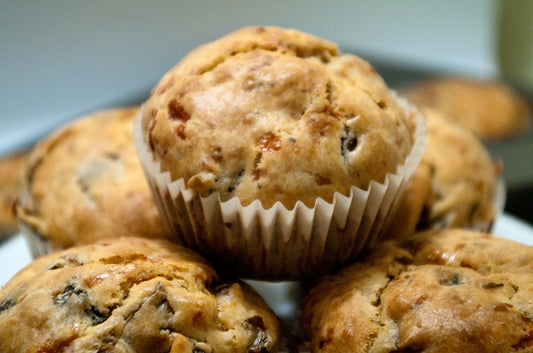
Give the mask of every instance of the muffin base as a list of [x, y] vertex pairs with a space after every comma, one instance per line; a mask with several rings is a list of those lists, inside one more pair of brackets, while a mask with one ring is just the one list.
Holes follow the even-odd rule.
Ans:
[[403, 195], [407, 182], [421, 159], [425, 144], [425, 121], [418, 111], [404, 100], [398, 97], [409, 115], [415, 120], [416, 128], [413, 147], [404, 164], [399, 166], [395, 173], [387, 174], [383, 183], [372, 181], [366, 191], [353, 186], [348, 196], [336, 192], [331, 203], [318, 197], [313, 208], [299, 202], [290, 210], [278, 201], [269, 209], [264, 208], [258, 199], [244, 207], [236, 197], [223, 202], [217, 192], [204, 197], [187, 188], [183, 179], [172, 180], [169, 172], [162, 170], [160, 163], [155, 160], [143, 138], [141, 126], [142, 108], [134, 125], [134, 142], [165, 226], [179, 243], [194, 249], [219, 266], [221, 270], [244, 278], [270, 280], [296, 280], [309, 279], [331, 271], [356, 257], [366, 248], [375, 245], [386, 228]]

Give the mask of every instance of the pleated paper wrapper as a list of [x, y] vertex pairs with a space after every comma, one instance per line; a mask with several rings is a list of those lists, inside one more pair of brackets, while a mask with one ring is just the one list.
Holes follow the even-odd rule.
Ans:
[[187, 188], [184, 179], [172, 180], [169, 172], [161, 170], [160, 163], [154, 159], [141, 131], [142, 109], [134, 125], [134, 141], [142, 164], [164, 224], [179, 243], [198, 251], [217, 266], [217, 270], [244, 278], [278, 281], [311, 279], [329, 272], [359, 255], [365, 248], [378, 242], [381, 234], [385, 230], [403, 195], [407, 182], [420, 161], [425, 145], [425, 125], [422, 115], [404, 100], [397, 97], [405, 106], [407, 114], [415, 121], [414, 145], [404, 164], [399, 166], [394, 174], [388, 173], [383, 182], [372, 181], [366, 191], [353, 186], [348, 196], [336, 192], [331, 203], [318, 197], [312, 209], [299, 201], [290, 211], [278, 201], [269, 209], [263, 208], [259, 199], [243, 207], [237, 197], [222, 202], [217, 192], [204, 197]]

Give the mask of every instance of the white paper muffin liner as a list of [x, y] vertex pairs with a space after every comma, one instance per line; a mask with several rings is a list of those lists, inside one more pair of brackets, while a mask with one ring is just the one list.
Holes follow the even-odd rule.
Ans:
[[187, 188], [183, 179], [172, 180], [169, 172], [162, 171], [160, 163], [154, 159], [148, 146], [144, 140], [141, 128], [142, 109], [134, 125], [134, 142], [165, 226], [177, 242], [194, 249], [204, 255], [218, 267], [240, 277], [267, 280], [296, 280], [317, 277], [358, 256], [363, 249], [376, 243], [388, 224], [400, 201], [408, 181], [420, 161], [425, 145], [425, 124], [422, 115], [406, 101], [399, 97], [399, 101], [404, 105], [408, 116], [413, 116], [416, 124], [413, 147], [404, 164], [398, 166], [396, 173], [387, 174], [383, 183], [372, 181], [367, 190], [353, 187], [349, 196], [335, 193], [331, 204], [318, 197], [312, 209], [299, 201], [290, 211], [278, 201], [269, 209], [264, 209], [258, 199], [243, 207], [237, 197], [222, 202], [217, 192], [204, 197]]
[[46, 255], [55, 251], [48, 240], [43, 238], [36, 233], [32, 228], [23, 223], [19, 223], [19, 228], [21, 233], [25, 239], [31, 254], [34, 259]]

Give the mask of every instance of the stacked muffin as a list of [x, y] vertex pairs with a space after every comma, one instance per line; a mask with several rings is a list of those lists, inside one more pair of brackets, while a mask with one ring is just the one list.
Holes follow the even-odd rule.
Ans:
[[533, 326], [533, 309], [531, 301], [533, 286], [533, 247], [466, 230], [448, 230], [422, 232], [403, 245], [385, 242], [359, 261], [335, 274], [323, 278], [311, 291], [305, 299], [302, 322], [311, 341], [310, 348], [312, 352], [430, 352], [434, 353], [457, 352], [531, 352], [533, 348], [531, 337]]
[[421, 110], [425, 116], [427, 136], [426, 147], [421, 161], [407, 187], [406, 192], [388, 230], [386, 238], [407, 239], [416, 231], [431, 229], [456, 228], [465, 228], [487, 232], [490, 231], [495, 220], [502, 211], [505, 198], [505, 190], [501, 180], [502, 167], [500, 163], [495, 163], [481, 141], [470, 130], [455, 122], [444, 113], [430, 107], [422, 107]]
[[[16, 205], [17, 216], [38, 258], [0, 290], [0, 351], [5, 352], [98, 351], [141, 352], [278, 352], [281, 343], [279, 319], [254, 290], [237, 278], [278, 281], [295, 279], [313, 285], [303, 305], [303, 325], [311, 352], [364, 352], [531, 351], [531, 309], [528, 301], [533, 277], [532, 248], [471, 231], [452, 229], [458, 227], [488, 230], [500, 211], [496, 202], [498, 169], [476, 136], [429, 108], [418, 109], [392, 92], [371, 65], [358, 57], [340, 52], [335, 44], [302, 32], [272, 27], [246, 27], [194, 50], [162, 77], [141, 108], [105, 110], [70, 123], [39, 143], [30, 156], [25, 188]], [[436, 228], [445, 230], [416, 232]]]
[[190, 250], [163, 240], [129, 237], [104, 240], [91, 245], [79, 246], [44, 256], [36, 260], [16, 275], [0, 292], [0, 351], [5, 352], [239, 352], [276, 352], [279, 344], [279, 323], [274, 314], [254, 291], [243, 283], [227, 283], [219, 281], [215, 270], [202, 258]]
[[194, 50], [162, 77], [144, 105], [135, 142], [162, 214], [169, 229], [183, 243], [198, 250], [232, 273], [263, 279], [301, 279], [329, 271], [340, 264], [353, 259], [379, 236], [386, 219], [394, 212], [408, 180], [419, 161], [424, 144], [423, 121], [417, 110], [392, 92], [370, 64], [355, 56], [341, 53], [335, 44], [301, 32], [271, 27], [248, 27]]
[[62, 127], [38, 143], [29, 155], [24, 189], [15, 207], [17, 216], [35, 257], [76, 245], [90, 243], [103, 238], [126, 236], [140, 236], [150, 238], [169, 238], [162, 225], [134, 148], [132, 134], [132, 125], [139, 108], [119, 108], [96, 112], [76, 120]]

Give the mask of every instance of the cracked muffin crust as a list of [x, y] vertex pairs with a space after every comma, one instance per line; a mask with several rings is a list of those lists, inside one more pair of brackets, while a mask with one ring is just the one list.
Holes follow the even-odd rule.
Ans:
[[20, 152], [11, 154], [0, 158], [0, 240], [4, 239], [14, 234], [18, 231], [17, 221], [15, 217], [14, 208], [14, 204], [16, 199], [22, 191], [24, 186], [24, 177], [28, 155], [29, 151], [22, 151]]
[[[63, 249], [77, 244], [84, 244], [108, 237], [127, 236], [138, 236], [152, 238], [168, 238], [167, 234], [164, 230], [134, 146], [132, 133], [134, 120], [138, 111], [137, 107], [98, 111], [76, 120], [62, 127], [39, 142], [31, 152], [25, 180], [25, 191], [19, 198], [15, 209], [18, 219], [34, 240], [34, 256], [38, 256], [51, 250]], [[40, 242], [44, 243], [45, 247], [39, 246]]]
[[190, 250], [166, 241], [129, 237], [104, 240], [90, 245], [77, 247], [41, 257], [14, 276], [0, 291], [0, 351], [5, 353], [56, 352], [135, 352], [208, 353], [223, 352], [264, 353], [278, 351], [279, 321], [260, 296], [244, 283], [220, 283], [214, 269], [202, 258]]
[[427, 107], [420, 108], [426, 120], [426, 146], [421, 161], [409, 182], [402, 201], [391, 223], [386, 237], [399, 240], [406, 239], [417, 231], [446, 228], [466, 228], [482, 231], [489, 231], [501, 207], [498, 203], [498, 179], [501, 172], [501, 165], [493, 162], [488, 151], [477, 136], [459, 124], [450, 120], [443, 112]]
[[412, 102], [420, 106], [428, 106], [446, 113], [449, 118], [468, 128], [479, 137], [485, 140], [493, 140], [511, 137], [521, 133], [532, 125], [532, 112], [528, 102], [509, 86], [502, 82], [460, 77], [441, 77], [423, 81], [413, 87], [406, 92], [406, 97]]
[[305, 33], [273, 27], [246, 27], [194, 50], [164, 76], [153, 90], [143, 109], [142, 123], [144, 139], [165, 172], [170, 172], [172, 180], [183, 179], [187, 187], [205, 196], [217, 191], [223, 201], [236, 196], [244, 206], [258, 199], [268, 209], [278, 200], [290, 210], [298, 200], [312, 208], [318, 196], [331, 203], [335, 191], [348, 196], [353, 185], [365, 190], [373, 179], [382, 183], [387, 173], [394, 173], [398, 165], [404, 162], [413, 145], [413, 122], [379, 75], [370, 64], [353, 55], [340, 53], [335, 44]]
[[302, 321], [307, 334], [311, 339], [312, 352], [412, 352], [427, 353], [464, 352], [474, 353], [533, 352], [533, 304], [531, 300], [533, 289], [533, 247], [471, 231], [455, 229], [422, 232], [405, 245], [398, 246], [391, 242], [384, 243], [363, 259], [333, 275], [323, 278], [304, 301]]

